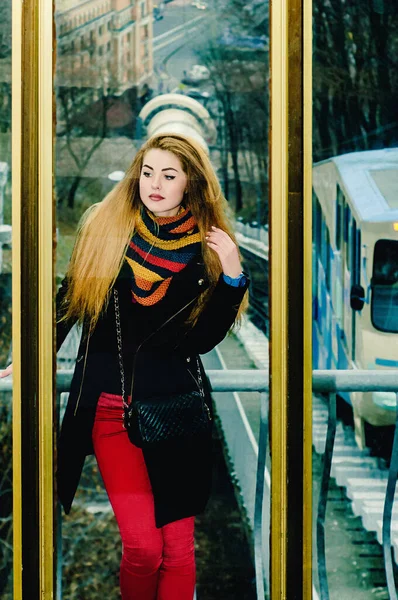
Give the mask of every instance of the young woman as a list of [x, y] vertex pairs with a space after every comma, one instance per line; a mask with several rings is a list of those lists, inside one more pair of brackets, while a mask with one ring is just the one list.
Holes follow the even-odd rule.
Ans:
[[133, 396], [169, 395], [197, 390], [198, 367], [203, 381], [209, 420], [213, 414], [209, 389], [198, 354], [208, 352], [220, 342], [246, 307], [248, 280], [242, 272], [239, 252], [227, 218], [227, 205], [207, 155], [198, 143], [181, 135], [163, 134], [152, 138], [139, 150], [124, 178], [102, 201], [87, 212], [80, 227], [68, 271], [57, 296], [57, 349], [76, 320], [83, 324], [83, 332], [58, 446], [57, 466], [58, 494], [67, 514], [70, 510], [86, 455], [94, 452], [120, 531], [123, 547], [120, 575], [122, 600], [192, 600], [195, 586], [194, 517], [205, 508], [211, 485], [211, 429], [198, 436], [141, 449], [131, 443], [123, 426], [122, 380], [121, 361], [126, 391], [130, 391], [133, 357], [135, 361]]

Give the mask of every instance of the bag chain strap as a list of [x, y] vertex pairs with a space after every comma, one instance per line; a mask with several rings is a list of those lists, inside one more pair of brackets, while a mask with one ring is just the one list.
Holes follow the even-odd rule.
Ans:
[[[118, 357], [121, 380], [123, 407], [123, 428], [124, 426], [125, 411], [129, 406], [125, 397], [125, 378], [122, 353], [122, 345], [121, 324], [119, 304], [118, 294], [118, 290], [114, 288], [113, 290], [116, 324], [117, 341], [118, 351]], [[199, 390], [200, 394], [203, 399], [205, 396], [203, 386], [203, 384], [198, 357], [196, 357], [198, 379], [197, 381], [191, 372], [187, 367], [188, 371], [193, 378]], [[170, 318], [154, 332], [155, 333], [165, 324], [169, 322], [172, 319]], [[178, 312], [175, 316], [190, 304], [193, 302], [191, 301]], [[146, 339], [148, 339], [154, 334], [150, 334]], [[140, 348], [146, 340], [139, 345]]]
[[[128, 404], [125, 397], [125, 378], [123, 362], [122, 353], [122, 346], [121, 325], [119, 305], [118, 296], [118, 290], [114, 289], [114, 300], [116, 323], [117, 341], [119, 366], [121, 378], [122, 396], [124, 409], [128, 408]], [[125, 414], [123, 410], [123, 422]]]

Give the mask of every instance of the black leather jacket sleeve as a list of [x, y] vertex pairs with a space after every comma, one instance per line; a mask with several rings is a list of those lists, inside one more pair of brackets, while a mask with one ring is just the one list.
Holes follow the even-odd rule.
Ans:
[[203, 311], [200, 315], [195, 325], [187, 331], [183, 339], [179, 345], [184, 351], [202, 354], [206, 353], [213, 349], [218, 343], [222, 341], [233, 324], [235, 320], [239, 307], [248, 288], [249, 284], [249, 279], [246, 275], [246, 281], [244, 286], [240, 287], [234, 287], [225, 282], [221, 273], [219, 279], [209, 300]]

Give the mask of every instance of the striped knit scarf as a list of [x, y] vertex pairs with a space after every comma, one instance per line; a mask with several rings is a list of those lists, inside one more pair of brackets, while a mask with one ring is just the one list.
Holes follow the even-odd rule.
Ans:
[[174, 275], [182, 270], [193, 257], [200, 251], [200, 234], [195, 220], [189, 209], [184, 209], [175, 216], [167, 217], [156, 217], [144, 208], [137, 220], [135, 230], [126, 253], [126, 259], [133, 272], [132, 283], [132, 301], [146, 306], [150, 306], [156, 303], [164, 297]]

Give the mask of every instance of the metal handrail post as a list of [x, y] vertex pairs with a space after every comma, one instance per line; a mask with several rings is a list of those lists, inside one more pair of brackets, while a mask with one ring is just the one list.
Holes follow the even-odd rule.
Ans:
[[334, 445], [336, 430], [336, 394], [333, 393], [329, 395], [329, 404], [327, 434], [323, 458], [322, 480], [318, 504], [317, 525], [317, 542], [318, 564], [318, 574], [321, 600], [329, 600], [329, 593], [326, 563], [325, 532], [325, 521], [327, 501]]
[[263, 517], [264, 490], [268, 433], [268, 418], [269, 410], [268, 395], [265, 391], [260, 394], [260, 426], [258, 450], [256, 486], [254, 516], [254, 546], [255, 564], [256, 582], [257, 600], [264, 600], [265, 595], [264, 584], [265, 579], [264, 574], [263, 564], [269, 560], [269, 552], [263, 548]]
[[387, 584], [388, 591], [390, 600], [397, 600], [397, 595], [395, 585], [393, 564], [392, 560], [391, 537], [391, 524], [395, 493], [398, 474], [398, 392], [396, 395], [396, 418], [393, 445], [388, 477], [386, 493], [383, 513], [382, 532], [383, 551]]

